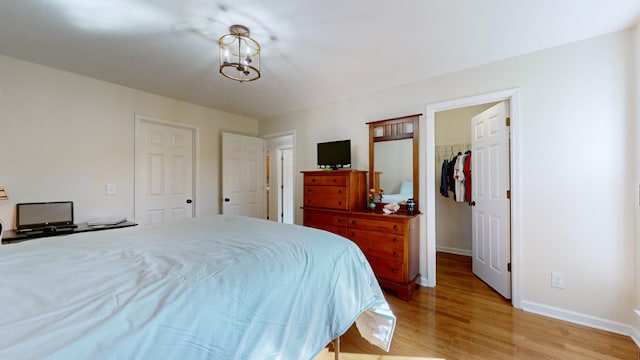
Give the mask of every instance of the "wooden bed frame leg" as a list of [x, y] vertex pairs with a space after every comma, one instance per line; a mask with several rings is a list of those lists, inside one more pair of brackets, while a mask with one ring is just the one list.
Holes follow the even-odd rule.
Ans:
[[336, 360], [340, 360], [340, 337], [336, 337], [338, 338], [334, 339], [334, 359]]

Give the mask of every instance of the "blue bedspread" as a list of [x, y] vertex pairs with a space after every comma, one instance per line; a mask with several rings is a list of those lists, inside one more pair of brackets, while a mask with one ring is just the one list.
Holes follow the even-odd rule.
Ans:
[[0, 359], [312, 359], [334, 338], [342, 334], [356, 321], [361, 334], [374, 344], [388, 350], [395, 325], [395, 319], [364, 256], [352, 242], [327, 232], [295, 225], [286, 225], [250, 218], [219, 215], [185, 220], [169, 224], [152, 225], [47, 238], [0, 246]]

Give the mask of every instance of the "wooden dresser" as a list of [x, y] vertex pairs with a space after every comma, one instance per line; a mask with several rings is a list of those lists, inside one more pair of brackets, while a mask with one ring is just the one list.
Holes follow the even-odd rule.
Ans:
[[304, 225], [329, 231], [347, 238], [355, 242], [366, 256], [379, 282], [382, 287], [396, 292], [401, 299], [409, 300], [416, 288], [419, 277], [419, 215], [410, 215], [406, 213], [384, 214], [380, 211], [369, 211], [366, 207], [366, 171], [340, 170], [336, 171], [304, 171]]
[[303, 171], [304, 177], [304, 207], [344, 210], [348, 211], [353, 210], [357, 210], [365, 207], [367, 191], [366, 186], [366, 171], [350, 170], [333, 170], [331, 171]]

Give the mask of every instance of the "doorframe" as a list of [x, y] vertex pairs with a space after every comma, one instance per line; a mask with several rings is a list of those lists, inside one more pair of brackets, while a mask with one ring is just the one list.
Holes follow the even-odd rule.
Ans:
[[511, 204], [510, 208], [511, 226], [510, 236], [511, 246], [512, 307], [522, 309], [520, 265], [521, 261], [521, 222], [520, 157], [520, 88], [513, 88], [504, 90], [430, 104], [426, 105], [426, 123], [422, 135], [426, 139], [424, 147], [420, 152], [427, 155], [421, 158], [420, 173], [421, 178], [427, 178], [419, 184], [427, 189], [421, 189], [421, 203], [426, 204], [425, 210], [427, 215], [421, 223], [421, 233], [420, 242], [420, 272], [425, 275], [419, 280], [422, 285], [436, 287], [436, 246], [435, 195], [435, 114], [442, 111], [494, 102], [509, 101], [510, 133], [510, 142], [509, 147]]
[[[287, 131], [264, 135], [261, 136], [265, 141], [268, 147], [270, 140], [287, 137], [291, 137], [291, 146], [287, 145], [286, 147], [280, 145], [275, 147], [276, 150], [280, 150], [284, 148], [292, 148], [292, 154], [293, 170], [295, 176], [296, 162], [296, 130], [291, 130]], [[278, 179], [278, 186], [276, 198], [278, 199], [278, 209], [281, 205], [281, 191], [279, 188], [281, 179]], [[296, 199], [296, 181], [294, 175], [293, 187], [293, 197], [292, 201], [295, 209]], [[296, 211], [294, 211], [293, 216], [293, 223], [296, 224]], [[280, 216], [280, 212], [277, 215], [277, 222], [279, 222]], [[281, 166], [279, 159], [277, 167]], [[273, 165], [273, 155], [272, 157], [272, 167]], [[271, 185], [270, 187], [272, 190], [273, 188]], [[267, 150], [271, 150], [269, 147]], [[277, 175], [280, 177], [280, 174]]]
[[[295, 181], [295, 177], [293, 169], [293, 160], [294, 151], [293, 146], [288, 146], [286, 147], [278, 147], [277, 151], [278, 153], [278, 164], [277, 168], [278, 176], [278, 192], [277, 196], [278, 200], [278, 221], [276, 222], [284, 223], [283, 215], [284, 213], [284, 174], [285, 176], [284, 167], [284, 151], [291, 151], [292, 171], [292, 200], [291, 209], [294, 210]], [[295, 220], [295, 212], [291, 213], [292, 220]]]
[[199, 200], [198, 196], [200, 192], [199, 186], [198, 175], [200, 173], [199, 164], [199, 151], [200, 147], [199, 138], [199, 127], [188, 124], [179, 123], [152, 116], [136, 113], [134, 115], [134, 163], [134, 192], [133, 200], [134, 202], [134, 219], [135, 221], [136, 205], [136, 181], [140, 180], [136, 178], [136, 164], [137, 152], [139, 148], [138, 144], [140, 133], [140, 129], [141, 123], [155, 124], [157, 125], [174, 127], [190, 131], [192, 135], [192, 192], [192, 199], [195, 206], [192, 207], [193, 211], [193, 217], [197, 217], [200, 213]]

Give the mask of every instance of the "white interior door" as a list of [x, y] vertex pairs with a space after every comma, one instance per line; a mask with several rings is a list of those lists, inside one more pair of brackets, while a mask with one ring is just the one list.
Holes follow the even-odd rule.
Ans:
[[282, 194], [281, 198], [282, 216], [282, 223], [293, 224], [294, 220], [293, 198], [294, 188], [293, 186], [294, 180], [293, 153], [293, 149], [282, 149]]
[[260, 138], [228, 133], [222, 133], [222, 174], [223, 178], [222, 185], [222, 204], [223, 214], [237, 215], [260, 218], [266, 218], [266, 180], [265, 157], [265, 141]]
[[511, 274], [508, 268], [510, 261], [510, 204], [507, 194], [509, 187], [509, 129], [506, 123], [507, 105], [502, 102], [473, 117], [471, 125], [472, 129], [472, 201], [476, 204], [472, 208], [472, 272], [507, 299], [511, 298]]
[[193, 196], [194, 142], [194, 130], [136, 116], [135, 156], [135, 221], [140, 224], [169, 222], [194, 216]]

